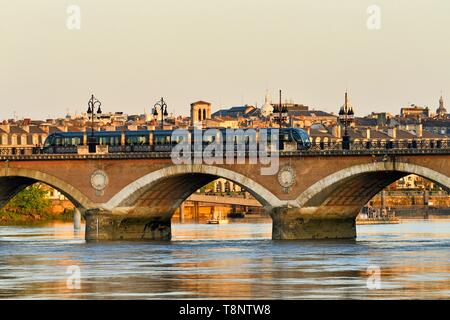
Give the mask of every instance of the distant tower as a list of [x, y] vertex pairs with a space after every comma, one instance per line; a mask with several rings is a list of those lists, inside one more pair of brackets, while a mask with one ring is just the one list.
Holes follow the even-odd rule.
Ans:
[[194, 126], [200, 122], [202, 122], [206, 120], [211, 119], [211, 103], [203, 101], [196, 101], [198, 102], [191, 103], [191, 108], [190, 112], [191, 116], [191, 126]]
[[267, 90], [266, 93], [265, 98], [265, 102], [264, 104], [261, 108], [261, 115], [264, 117], [268, 117], [272, 114], [273, 110], [273, 107], [271, 103], [271, 99], [269, 94]]
[[437, 117], [442, 118], [446, 117], [447, 113], [447, 111], [444, 106], [444, 102], [443, 97], [441, 92], [441, 96], [439, 102], [439, 107], [436, 111]]

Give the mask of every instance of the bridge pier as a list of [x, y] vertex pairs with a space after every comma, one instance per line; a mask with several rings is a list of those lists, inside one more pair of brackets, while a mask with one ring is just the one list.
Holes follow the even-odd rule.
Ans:
[[356, 218], [353, 216], [336, 216], [332, 217], [308, 215], [301, 213], [300, 208], [277, 207], [272, 209], [270, 213], [273, 221], [272, 230], [272, 240], [309, 240], [332, 239], [356, 239]]
[[74, 221], [74, 231], [79, 231], [81, 228], [81, 216], [82, 216], [79, 208], [74, 208], [73, 223]]
[[88, 241], [128, 240], [132, 241], [147, 240], [171, 240], [171, 220], [165, 221], [157, 220], [147, 216], [116, 213], [101, 209], [91, 209], [86, 211], [85, 217], [86, 223], [85, 239]]

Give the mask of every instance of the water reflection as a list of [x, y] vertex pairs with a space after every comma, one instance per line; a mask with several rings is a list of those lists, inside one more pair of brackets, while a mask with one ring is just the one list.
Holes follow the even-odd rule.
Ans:
[[[119, 242], [86, 244], [83, 232], [74, 234], [72, 224], [58, 224], [35, 227], [0, 227], [0, 298], [81, 298], [86, 299], [109, 298], [117, 299], [140, 298], [162, 299], [169, 298], [222, 298], [229, 299], [252, 298], [284, 299], [313, 298], [450, 298], [450, 220], [426, 221], [406, 221], [398, 225], [358, 226], [358, 241], [271, 241], [271, 220], [258, 220], [251, 223], [232, 223], [227, 225], [173, 224], [174, 241], [170, 242], [142, 243]], [[368, 290], [366, 268], [372, 264], [381, 267], [381, 290]], [[76, 265], [81, 268], [81, 290], [70, 290], [67, 286], [67, 266]]]

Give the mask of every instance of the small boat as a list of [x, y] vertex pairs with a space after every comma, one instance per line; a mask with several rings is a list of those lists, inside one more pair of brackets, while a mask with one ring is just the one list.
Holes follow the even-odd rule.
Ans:
[[217, 216], [215, 212], [212, 215], [211, 219], [208, 219], [206, 223], [209, 224], [228, 224], [228, 220], [224, 219], [222, 219], [221, 212], [219, 212]]

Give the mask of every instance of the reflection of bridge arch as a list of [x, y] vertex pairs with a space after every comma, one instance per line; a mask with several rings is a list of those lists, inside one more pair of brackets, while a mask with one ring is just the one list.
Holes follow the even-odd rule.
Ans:
[[78, 190], [68, 183], [60, 179], [46, 173], [34, 170], [19, 168], [6, 168], [0, 171], [0, 207], [2, 207], [13, 197], [19, 192], [28, 186], [38, 182], [44, 183], [56, 189], [66, 196], [77, 208], [90, 208], [94, 207], [90, 200]]
[[128, 185], [120, 191], [103, 206], [104, 209], [111, 210], [118, 207], [127, 207], [150, 208], [153, 213], [165, 217], [172, 214], [181, 204], [185, 200], [197, 190], [212, 181], [218, 178], [224, 178], [234, 182], [243, 187], [255, 197], [264, 207], [269, 208], [281, 205], [282, 203], [279, 199], [268, 190], [253, 180], [243, 175], [221, 167], [212, 166], [198, 164], [200, 165], [175, 165], [152, 172], [142, 177]]
[[[301, 207], [303, 212], [309, 212], [313, 214], [348, 215], [356, 215], [363, 206], [372, 198], [381, 191], [392, 183], [401, 178], [410, 174], [415, 174], [432, 181], [450, 190], [450, 178], [443, 174], [431, 169], [411, 163], [386, 161], [388, 162], [381, 162], [357, 165], [339, 171], [330, 175], [315, 183], [301, 194], [296, 201], [298, 206]], [[385, 174], [380, 174], [380, 172], [385, 172]]]

